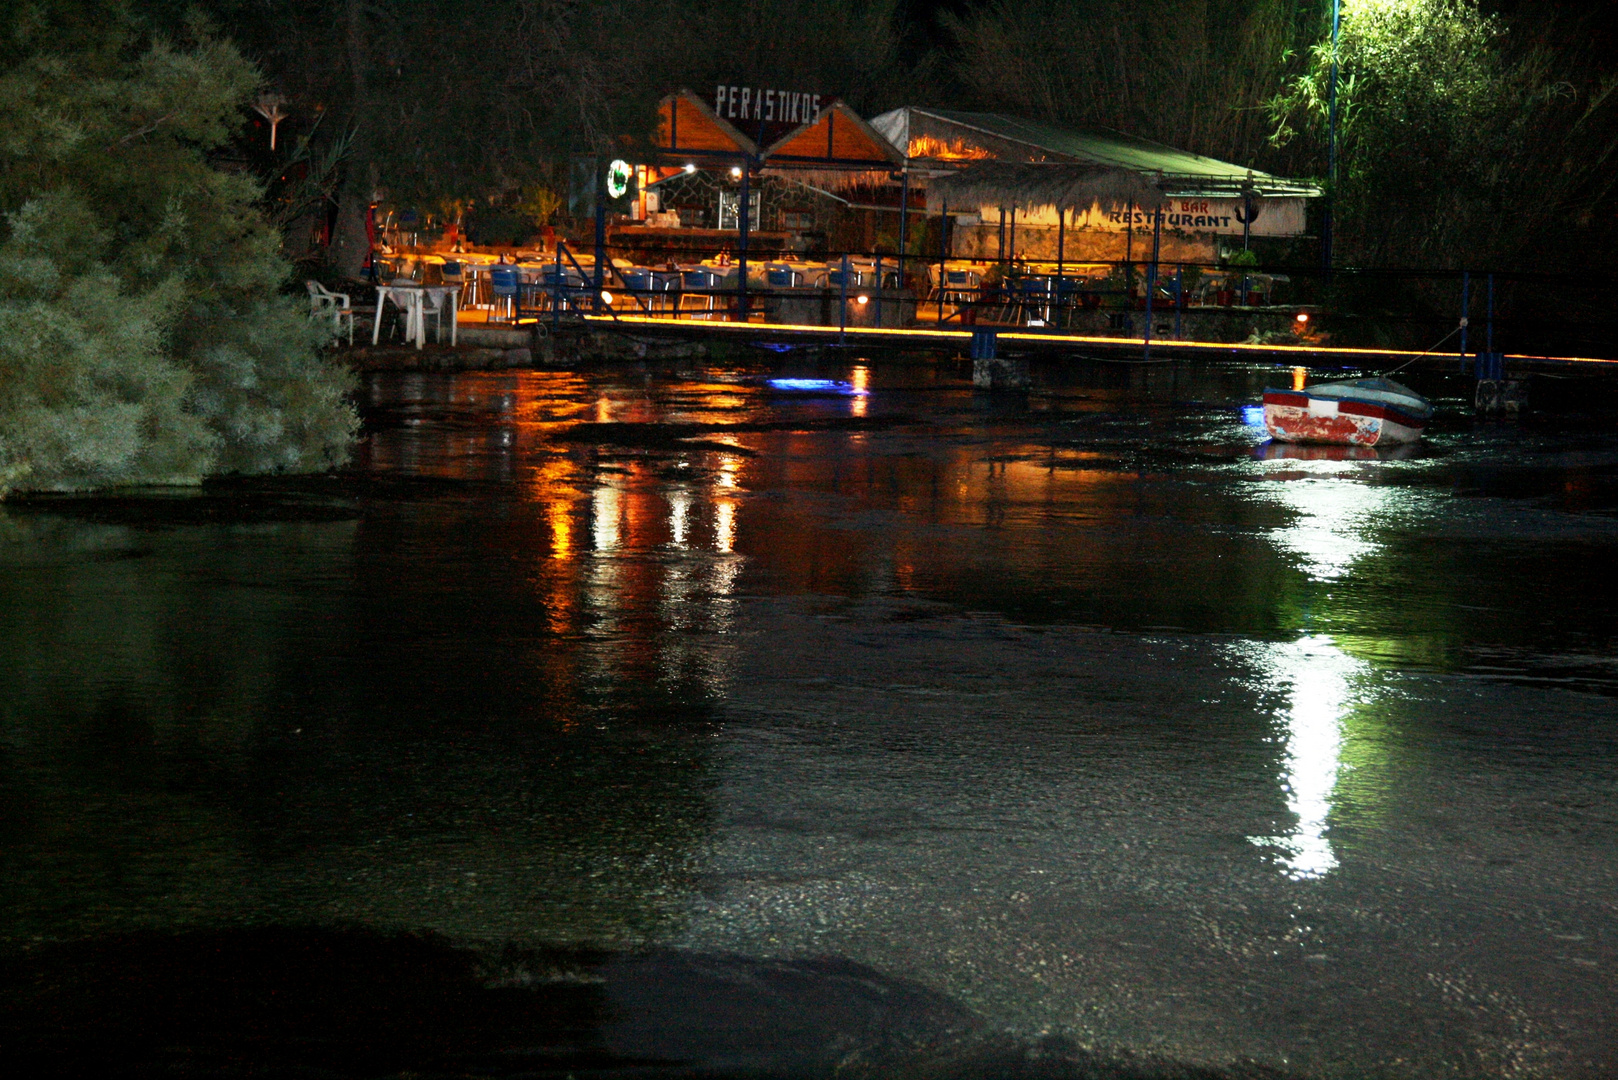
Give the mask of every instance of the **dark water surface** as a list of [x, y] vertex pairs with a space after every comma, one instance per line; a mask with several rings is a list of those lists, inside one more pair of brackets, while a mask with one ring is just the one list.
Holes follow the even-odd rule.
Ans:
[[[832, 358], [588, 372], [374, 376], [363, 392], [370, 433], [352, 475], [136, 499], [31, 503], [0, 510], [0, 924], [9, 950], [130, 931], [315, 923], [429, 930], [476, 945], [662, 947], [753, 959], [833, 957], [934, 989], [1000, 1028], [1202, 1064], [1248, 1059], [1307, 1075], [1597, 1077], [1618, 1074], [1618, 573], [1618, 435], [1474, 424], [1452, 407], [1419, 454], [1395, 460], [1273, 456], [1241, 409], [1275, 373], [1255, 369], [1098, 365], [1039, 370], [1030, 396], [975, 395], [954, 364]], [[768, 377], [837, 380], [775, 388]]]

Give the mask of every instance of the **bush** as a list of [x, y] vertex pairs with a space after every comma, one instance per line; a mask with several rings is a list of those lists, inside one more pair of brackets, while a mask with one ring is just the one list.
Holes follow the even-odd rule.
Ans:
[[240, 107], [259, 82], [256, 71], [228, 44], [204, 39], [185, 51], [159, 43], [133, 59], [114, 48], [71, 57], [35, 54], [0, 76], [0, 404], [0, 494], [10, 489], [71, 490], [137, 483], [196, 483], [205, 475], [227, 472], [319, 471], [345, 460], [358, 422], [346, 398], [352, 376], [319, 350], [330, 337], [330, 324], [311, 324], [302, 300], [283, 294], [292, 268], [278, 253], [279, 239], [256, 205], [262, 191], [254, 178], [213, 168], [207, 158], [241, 121]]

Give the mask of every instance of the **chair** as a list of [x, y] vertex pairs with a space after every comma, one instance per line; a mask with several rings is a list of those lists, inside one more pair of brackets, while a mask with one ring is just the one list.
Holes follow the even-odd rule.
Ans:
[[306, 285], [311, 305], [310, 316], [311, 320], [328, 316], [332, 317], [335, 333], [342, 333], [345, 320], [347, 325], [347, 342], [352, 347], [353, 339], [354, 315], [348, 294], [338, 293], [326, 289], [316, 281], [308, 280]]
[[461, 290], [463, 301], [469, 300], [466, 290], [468, 278], [464, 271], [462, 262], [447, 259], [441, 266], [440, 275], [443, 284], [459, 286]]
[[673, 275], [641, 266], [620, 270], [620, 275], [627, 289], [641, 308], [649, 313], [655, 313], [664, 310], [667, 295], [673, 286]]
[[681, 272], [683, 289], [691, 292], [682, 292], [678, 310], [688, 310], [702, 313], [697, 317], [711, 318], [718, 309], [718, 298], [714, 291], [720, 287], [723, 279], [718, 271], [707, 269], [692, 269]]
[[981, 297], [981, 276], [977, 271], [965, 269], [946, 269], [941, 278], [938, 298], [942, 303], [954, 305], [958, 309], [965, 307], [969, 312], [973, 310], [970, 306]]
[[546, 310], [571, 311], [578, 307], [588, 284], [584, 274], [570, 265], [564, 265], [559, 272], [555, 264], [542, 268], [536, 289], [546, 306]]
[[490, 321], [495, 321], [498, 313], [503, 307], [510, 312], [510, 320], [515, 322], [517, 318], [518, 300], [521, 285], [520, 274], [514, 266], [495, 265], [489, 268], [489, 278], [490, 292], [493, 299], [493, 309], [490, 316]]
[[786, 266], [772, 265], [766, 270], [766, 281], [771, 288], [792, 288], [801, 287], [804, 282], [804, 276], [802, 272], [794, 268]]
[[430, 317], [434, 324], [434, 342], [439, 344], [443, 343], [443, 316], [447, 303], [448, 297], [438, 292], [422, 291], [421, 296], [422, 309], [419, 316], [422, 320], [422, 332], [425, 337], [425, 320]]

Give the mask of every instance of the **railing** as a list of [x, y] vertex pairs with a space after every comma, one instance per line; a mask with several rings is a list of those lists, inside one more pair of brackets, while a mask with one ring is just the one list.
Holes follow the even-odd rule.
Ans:
[[1601, 356], [1614, 353], [1608, 313], [1612, 289], [1607, 277], [1437, 270], [1337, 270], [1327, 279], [1316, 266], [1266, 265], [1239, 267], [1184, 262], [1152, 266], [1139, 260], [1066, 266], [906, 256], [903, 281], [893, 252], [855, 251], [771, 258], [755, 252], [745, 290], [735, 267], [700, 261], [711, 249], [639, 247], [636, 266], [616, 266], [609, 247], [597, 289], [594, 266], [586, 267], [565, 242], [545, 260], [552, 264], [543, 278], [525, 283], [518, 302], [521, 317], [548, 316], [556, 323], [585, 314], [699, 321], [794, 322], [837, 328], [856, 326], [967, 328], [978, 326], [1160, 340], [1240, 341], [1244, 340], [1327, 341], [1337, 345], [1425, 349], [1461, 356], [1500, 352]]

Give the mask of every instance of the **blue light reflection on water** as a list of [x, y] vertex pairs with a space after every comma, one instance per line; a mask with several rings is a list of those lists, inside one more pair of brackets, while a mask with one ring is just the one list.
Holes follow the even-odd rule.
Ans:
[[1261, 430], [1266, 430], [1263, 404], [1252, 404], [1241, 407], [1242, 420], [1245, 426]]
[[827, 379], [793, 378], [772, 378], [766, 381], [773, 390], [804, 393], [827, 393], [848, 396], [864, 396], [870, 392], [866, 389], [856, 387], [848, 381]]

